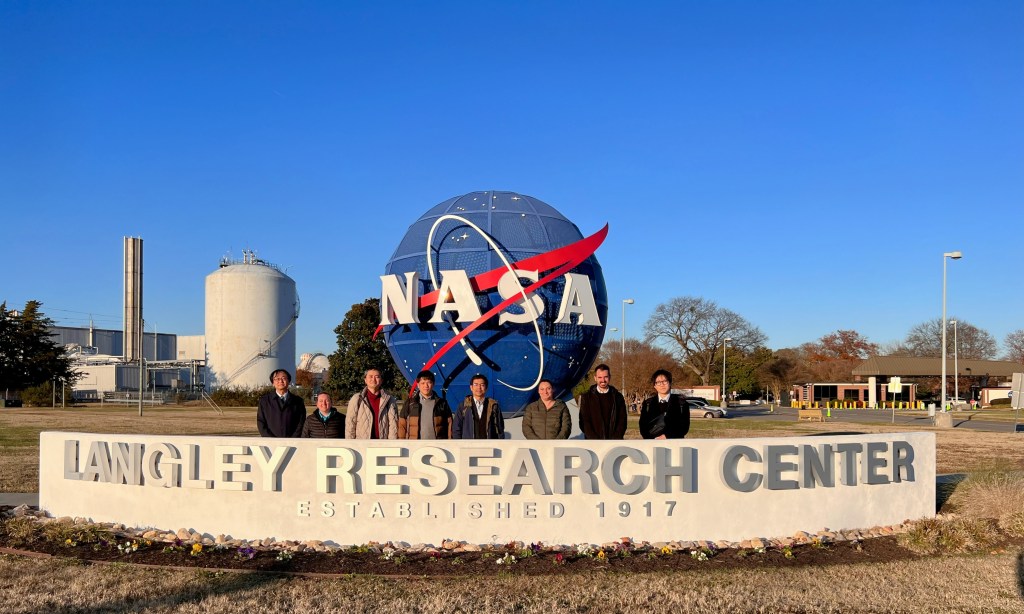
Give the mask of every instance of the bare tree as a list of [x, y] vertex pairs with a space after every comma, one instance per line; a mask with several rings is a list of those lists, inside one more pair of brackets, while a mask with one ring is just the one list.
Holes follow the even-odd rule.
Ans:
[[679, 388], [683, 373], [682, 368], [671, 354], [663, 349], [637, 339], [625, 339], [625, 356], [619, 341], [605, 343], [599, 355], [597, 363], [606, 363], [611, 369], [613, 386], [619, 389], [625, 380], [625, 389], [620, 389], [628, 405], [638, 404], [654, 391], [650, 379], [655, 370], [666, 369], [672, 373], [674, 386]]
[[699, 297], [678, 297], [656, 307], [653, 313], [644, 325], [645, 341], [661, 345], [675, 356], [685, 368], [698, 377], [703, 385], [707, 385], [715, 363], [727, 338], [731, 338], [731, 345], [749, 351], [765, 342], [766, 336], [756, 327], [734, 312], [719, 306], [715, 302]]
[[319, 383], [315, 374], [308, 370], [302, 369], [296, 369], [295, 376], [295, 384], [300, 387], [307, 388], [311, 390]]
[[[993, 359], [997, 354], [997, 342], [991, 334], [959, 318], [949, 318], [957, 320], [956, 333], [957, 353], [959, 357], [973, 359]], [[921, 357], [941, 357], [941, 343], [942, 333], [941, 317], [918, 324], [911, 329], [904, 341], [900, 354]], [[947, 348], [950, 356], [953, 356], [953, 331], [951, 327], [947, 332]]]
[[1006, 359], [1017, 363], [1024, 364], [1024, 329], [1019, 329], [1007, 334], [1004, 343], [1007, 349]]
[[852, 377], [852, 370], [860, 361], [878, 353], [879, 349], [877, 344], [873, 343], [856, 331], [850, 330], [839, 330], [823, 336], [816, 341], [803, 344], [800, 348], [807, 368], [813, 380], [823, 382], [836, 382], [848, 380]]
[[783, 392], [799, 380], [802, 372], [801, 359], [797, 350], [785, 349], [775, 353], [770, 360], [760, 366], [758, 373], [762, 385], [768, 387], [776, 402], [781, 402]]

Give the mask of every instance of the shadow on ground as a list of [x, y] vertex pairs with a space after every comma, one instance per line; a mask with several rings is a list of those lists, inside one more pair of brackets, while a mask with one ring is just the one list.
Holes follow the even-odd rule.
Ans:
[[960, 472], [956, 474], [950, 474], [940, 475], [936, 477], [936, 513], [943, 512], [943, 508], [956, 490], [959, 485], [968, 475]]
[[[78, 604], [50, 604], [27, 612], [31, 614], [51, 614], [57, 612], [74, 612], [78, 614], [97, 614], [115, 611], [148, 611], [152, 609], [162, 610], [166, 608], [173, 610], [180, 606], [188, 604], [198, 604], [211, 597], [249, 591], [263, 586], [288, 581], [284, 576], [260, 573], [234, 573], [219, 575], [197, 570], [195, 579], [176, 591], [167, 593], [114, 599], [86, 605]], [[119, 573], [116, 567], [110, 567], [112, 573]]]
[[1018, 554], [1016, 567], [1018, 592], [1020, 596], [1024, 599], [1024, 550]]

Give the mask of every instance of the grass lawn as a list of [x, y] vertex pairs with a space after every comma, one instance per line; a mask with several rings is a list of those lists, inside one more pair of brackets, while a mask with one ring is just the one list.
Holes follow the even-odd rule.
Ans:
[[696, 573], [593, 573], [558, 577], [505, 574], [480, 582], [468, 577], [430, 578], [357, 577], [321, 578], [287, 577], [260, 574], [148, 569], [131, 565], [91, 566], [68, 560], [41, 561], [0, 555], [0, 600], [6, 613], [23, 614], [50, 612], [160, 612], [264, 614], [287, 612], [373, 612], [377, 613], [440, 612], [675, 612], [1023, 612], [1024, 554], [1005, 552], [973, 556], [939, 557], [880, 564], [867, 563], [825, 568], [767, 568], [759, 570], [715, 570], [712, 565]]

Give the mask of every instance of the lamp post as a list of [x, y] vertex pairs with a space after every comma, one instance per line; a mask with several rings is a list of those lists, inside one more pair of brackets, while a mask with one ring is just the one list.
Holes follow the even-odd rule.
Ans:
[[725, 337], [723, 344], [723, 365], [722, 388], [722, 397], [723, 407], [727, 406], [726, 393], [726, 358], [727, 344], [733, 340], [729, 337]]
[[625, 308], [627, 304], [633, 304], [635, 303], [634, 299], [630, 298], [622, 300], [622, 314], [621, 349], [621, 361], [622, 377], [621, 375], [622, 387], [620, 391], [624, 396], [625, 384], [625, 349], [624, 345], [625, 341], [626, 321], [625, 316], [626, 312]]
[[954, 352], [954, 398], [957, 404], [960, 402], [958, 387], [959, 374], [958, 363], [957, 322], [957, 319], [951, 319], [949, 323], [953, 326], [954, 340], [953, 338]]
[[946, 411], [947, 393], [947, 342], [946, 299], [947, 295], [947, 259], [958, 259], [962, 258], [962, 251], [953, 251], [943, 253], [943, 274], [942, 297], [942, 328], [941, 389], [941, 403], [942, 411]]

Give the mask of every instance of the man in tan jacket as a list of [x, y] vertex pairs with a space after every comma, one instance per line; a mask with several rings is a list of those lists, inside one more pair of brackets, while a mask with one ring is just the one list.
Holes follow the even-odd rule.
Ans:
[[382, 390], [382, 381], [380, 369], [371, 368], [366, 371], [364, 378], [366, 386], [362, 391], [352, 396], [348, 405], [345, 426], [345, 439], [396, 439], [398, 435], [397, 404], [395, 397]]

